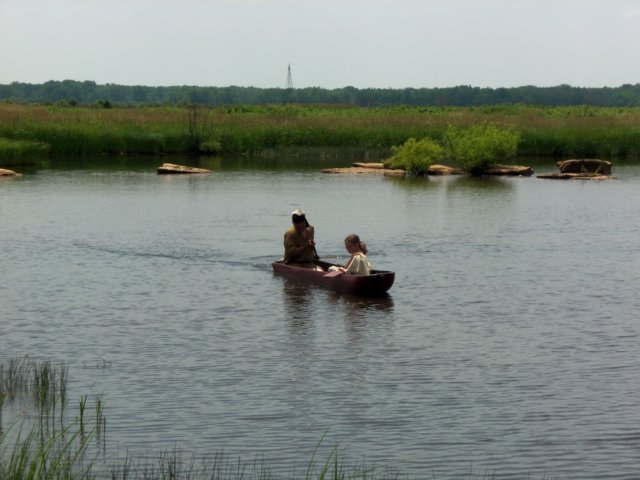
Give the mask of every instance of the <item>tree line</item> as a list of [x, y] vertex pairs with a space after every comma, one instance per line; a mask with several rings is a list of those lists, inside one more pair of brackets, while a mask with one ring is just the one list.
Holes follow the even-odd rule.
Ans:
[[[326, 104], [376, 107], [397, 105], [418, 106], [477, 106], [507, 104], [517, 104], [559, 106], [586, 105], [606, 107], [619, 107], [640, 106], [640, 83], [611, 87], [592, 88], [563, 85], [548, 87], [527, 86], [508, 88], [482, 88], [465, 85], [446, 88], [367, 88], [361, 89], [350, 86], [334, 89], [316, 87], [300, 88], [293, 91], [291, 102], [301, 104]], [[176, 86], [132, 86], [113, 84], [98, 84], [93, 81], [63, 80], [36, 84], [17, 82], [0, 85], [0, 100], [21, 103], [57, 103], [69, 105], [97, 105], [108, 108], [113, 105], [171, 105], [200, 104], [204, 105], [271, 104], [284, 103], [287, 97], [285, 88], [265, 88], [230, 86], [224, 87]]]

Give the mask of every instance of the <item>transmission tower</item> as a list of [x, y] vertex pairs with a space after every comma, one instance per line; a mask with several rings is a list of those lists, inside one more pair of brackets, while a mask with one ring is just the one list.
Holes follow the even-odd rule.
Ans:
[[293, 98], [293, 84], [290, 63], [288, 66], [287, 81], [286, 85], [284, 103], [287, 104], [291, 102]]

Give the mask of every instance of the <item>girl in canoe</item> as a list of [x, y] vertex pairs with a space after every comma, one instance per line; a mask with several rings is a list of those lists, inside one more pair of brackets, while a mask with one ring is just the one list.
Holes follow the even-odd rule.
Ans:
[[372, 266], [366, 256], [367, 250], [366, 244], [355, 234], [351, 234], [345, 238], [345, 246], [351, 257], [343, 267], [330, 267], [328, 271], [341, 271], [345, 273], [364, 275], [371, 275]]

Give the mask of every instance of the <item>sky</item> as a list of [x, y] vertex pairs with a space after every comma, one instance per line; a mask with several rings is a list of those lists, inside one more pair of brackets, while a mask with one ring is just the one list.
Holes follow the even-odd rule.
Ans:
[[640, 0], [0, 0], [0, 83], [21, 82], [37, 83], [67, 79], [131, 85], [167, 86], [171, 85], [285, 87], [290, 63], [294, 87], [426, 88], [468, 85], [479, 87], [553, 86], [563, 84], [584, 87], [616, 86], [640, 83]]

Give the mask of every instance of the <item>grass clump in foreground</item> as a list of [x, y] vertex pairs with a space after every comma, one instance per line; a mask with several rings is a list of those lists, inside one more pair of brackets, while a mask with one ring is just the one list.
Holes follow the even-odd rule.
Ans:
[[36, 480], [81, 479], [92, 478], [91, 473], [93, 461], [87, 458], [88, 437], [82, 436], [79, 431], [74, 431], [71, 426], [56, 431], [44, 432], [37, 427], [33, 427], [27, 435], [23, 436], [21, 431], [17, 432], [14, 442], [8, 440], [11, 429], [7, 432], [0, 432], [0, 477], [4, 480], [18, 480], [31, 479]]
[[262, 458], [254, 461], [232, 460], [227, 454], [219, 453], [200, 458], [194, 454], [189, 455], [179, 450], [164, 452], [152, 457], [136, 459], [128, 457], [119, 463], [110, 467], [109, 476], [112, 480], [147, 479], [172, 480], [177, 479], [191, 479], [240, 480], [244, 479], [265, 480], [290, 479], [313, 480], [398, 480], [402, 477], [393, 469], [377, 469], [365, 466], [346, 466], [335, 447], [328, 455], [325, 461], [318, 463], [314, 453], [305, 472], [283, 476], [274, 474]]
[[18, 431], [14, 442], [9, 441], [8, 432], [0, 433], [0, 477], [4, 480], [60, 480], [93, 479], [132, 480], [138, 479], [161, 480], [189, 479], [194, 480], [240, 480], [244, 479], [275, 480], [279, 478], [313, 480], [357, 480], [361, 479], [380, 480], [401, 479], [400, 475], [393, 469], [377, 469], [366, 466], [346, 466], [335, 447], [323, 462], [318, 463], [314, 453], [304, 475], [278, 476], [273, 474], [264, 460], [244, 461], [239, 458], [236, 462], [223, 452], [205, 456], [189, 455], [177, 449], [152, 456], [136, 458], [129, 456], [120, 460], [100, 459], [98, 453], [90, 453], [94, 432], [83, 434], [76, 423], [61, 430], [44, 432], [34, 427], [25, 437]]

